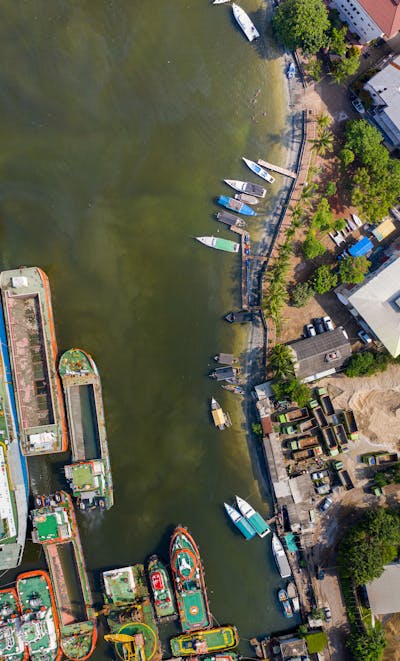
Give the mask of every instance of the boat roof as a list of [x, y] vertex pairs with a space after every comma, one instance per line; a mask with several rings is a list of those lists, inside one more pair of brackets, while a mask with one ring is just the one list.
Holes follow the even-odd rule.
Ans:
[[219, 426], [220, 425], [224, 425], [226, 421], [225, 419], [225, 415], [222, 409], [220, 408], [221, 409], [212, 410], [212, 415], [215, 425]]
[[140, 564], [109, 570], [102, 573], [103, 581], [105, 589], [105, 595], [108, 601], [114, 604], [132, 604], [142, 594], [147, 596], [147, 587], [143, 593], [145, 585], [144, 565]]
[[61, 376], [72, 375], [81, 375], [94, 373], [97, 369], [93, 360], [89, 354], [80, 349], [73, 348], [63, 353], [59, 361], [58, 371]]

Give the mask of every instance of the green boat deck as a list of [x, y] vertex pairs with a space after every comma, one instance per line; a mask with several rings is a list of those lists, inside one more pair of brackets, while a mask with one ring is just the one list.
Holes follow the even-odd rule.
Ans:
[[209, 652], [231, 649], [237, 646], [239, 641], [236, 627], [218, 627], [210, 630], [200, 631], [172, 638], [171, 641], [171, 649], [174, 656], [189, 656], [201, 654], [205, 654]]
[[20, 626], [20, 621], [17, 600], [13, 591], [1, 591], [0, 596], [0, 659], [6, 659], [10, 658], [14, 661], [20, 661], [24, 658], [25, 646]]
[[[46, 580], [43, 575], [39, 574], [17, 580], [17, 589], [23, 615], [26, 619], [22, 625], [22, 632], [32, 660], [43, 661], [52, 661], [57, 658], [58, 652], [58, 638], [52, 605], [50, 590]], [[44, 611], [46, 616], [42, 617]]]
[[177, 618], [177, 613], [171, 582], [165, 565], [161, 562], [157, 556], [152, 556], [149, 562], [148, 571], [149, 580], [153, 596], [153, 600], [157, 618], [160, 621], [167, 621]]

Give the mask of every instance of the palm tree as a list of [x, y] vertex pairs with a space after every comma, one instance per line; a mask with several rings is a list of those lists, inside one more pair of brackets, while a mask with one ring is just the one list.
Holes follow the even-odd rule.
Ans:
[[331, 122], [331, 118], [328, 114], [324, 113], [322, 113], [317, 116], [316, 121], [320, 129], [328, 128], [330, 126]]
[[276, 376], [285, 377], [294, 375], [293, 360], [293, 356], [291, 350], [287, 346], [280, 344], [276, 344], [269, 354], [269, 361], [270, 365], [274, 372]]
[[313, 146], [312, 147], [320, 156], [324, 156], [328, 152], [332, 151], [333, 147], [334, 135], [329, 129], [326, 128], [319, 131], [316, 139], [311, 140]]

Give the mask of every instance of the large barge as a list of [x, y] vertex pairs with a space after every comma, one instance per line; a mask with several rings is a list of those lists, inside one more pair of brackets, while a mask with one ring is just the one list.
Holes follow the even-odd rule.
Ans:
[[21, 632], [31, 661], [59, 661], [62, 655], [59, 645], [59, 627], [57, 614], [55, 606], [53, 589], [48, 574], [43, 571], [38, 570], [23, 573], [18, 576], [16, 586], [21, 609]]
[[189, 632], [197, 630], [210, 628], [212, 624], [212, 616], [210, 611], [203, 569], [199, 550], [193, 538], [185, 527], [179, 526], [173, 532], [170, 544], [170, 562], [173, 578], [176, 598], [181, 625], [183, 632]]
[[16, 590], [12, 588], [0, 590], [0, 659], [12, 659], [12, 661], [27, 661], [28, 657], [28, 650], [25, 646], [24, 637], [21, 628], [21, 612], [20, 605]]
[[0, 447], [0, 572], [17, 567], [22, 561], [26, 535], [29, 487], [26, 459], [21, 452], [18, 440], [18, 424], [5, 327], [2, 309], [0, 304]]
[[64, 467], [65, 475], [79, 507], [83, 511], [97, 507], [101, 509], [109, 509], [113, 504], [113, 486], [108, 447], [100, 377], [96, 364], [89, 354], [80, 349], [70, 349], [61, 356], [58, 368], [62, 383], [66, 407], [70, 437], [73, 463]]
[[36, 267], [0, 272], [0, 285], [8, 343], [11, 359], [12, 374], [16, 393], [21, 448], [23, 453], [28, 456], [62, 452], [68, 448], [68, 438], [61, 387], [56, 368], [57, 348], [49, 282], [45, 273]]
[[[143, 635], [145, 661], [161, 661], [162, 656], [157, 627], [146, 581], [144, 566], [140, 563], [135, 565], [110, 570], [103, 572], [102, 576], [104, 588], [104, 605], [103, 612], [106, 616], [108, 626], [112, 634], [120, 634], [130, 636]], [[118, 656], [124, 659], [122, 647], [117, 642], [116, 651]]]
[[96, 619], [91, 591], [74, 511], [72, 499], [67, 493], [60, 491], [51, 496], [41, 497], [36, 495], [35, 500], [36, 509], [31, 512], [33, 529], [32, 534], [32, 542], [42, 544], [53, 585], [60, 630], [60, 647], [64, 655], [72, 661], [84, 661], [90, 657], [94, 650], [97, 638]]

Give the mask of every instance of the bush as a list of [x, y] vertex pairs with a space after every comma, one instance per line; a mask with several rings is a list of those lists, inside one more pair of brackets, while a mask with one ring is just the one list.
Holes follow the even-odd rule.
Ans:
[[339, 270], [341, 281], [344, 283], [357, 284], [362, 282], [366, 274], [371, 263], [367, 259], [365, 256], [354, 257], [348, 256], [341, 260], [339, 266]]
[[345, 370], [345, 374], [349, 377], [368, 376], [384, 371], [387, 367], [390, 361], [390, 359], [387, 353], [383, 352], [376, 353], [372, 351], [364, 351], [352, 355]]
[[314, 290], [309, 282], [305, 282], [303, 283], [299, 283], [292, 288], [290, 294], [290, 300], [291, 304], [295, 307], [301, 307], [307, 304], [310, 299], [314, 296]]
[[329, 292], [332, 288], [336, 287], [338, 280], [337, 276], [331, 269], [328, 265], [322, 265], [318, 267], [314, 273], [313, 280], [313, 286], [316, 293], [323, 294]]
[[253, 422], [251, 425], [252, 430], [255, 435], [259, 436], [263, 436], [263, 432], [261, 424]]
[[279, 400], [287, 398], [297, 403], [300, 407], [304, 407], [310, 399], [310, 391], [307, 385], [302, 383], [297, 378], [293, 377], [284, 381], [280, 380], [272, 384], [272, 388], [274, 392], [275, 397]]
[[318, 239], [317, 240], [313, 234], [309, 233], [306, 238], [302, 245], [302, 249], [304, 256], [308, 259], [313, 259], [324, 254], [326, 251], [325, 247]]

